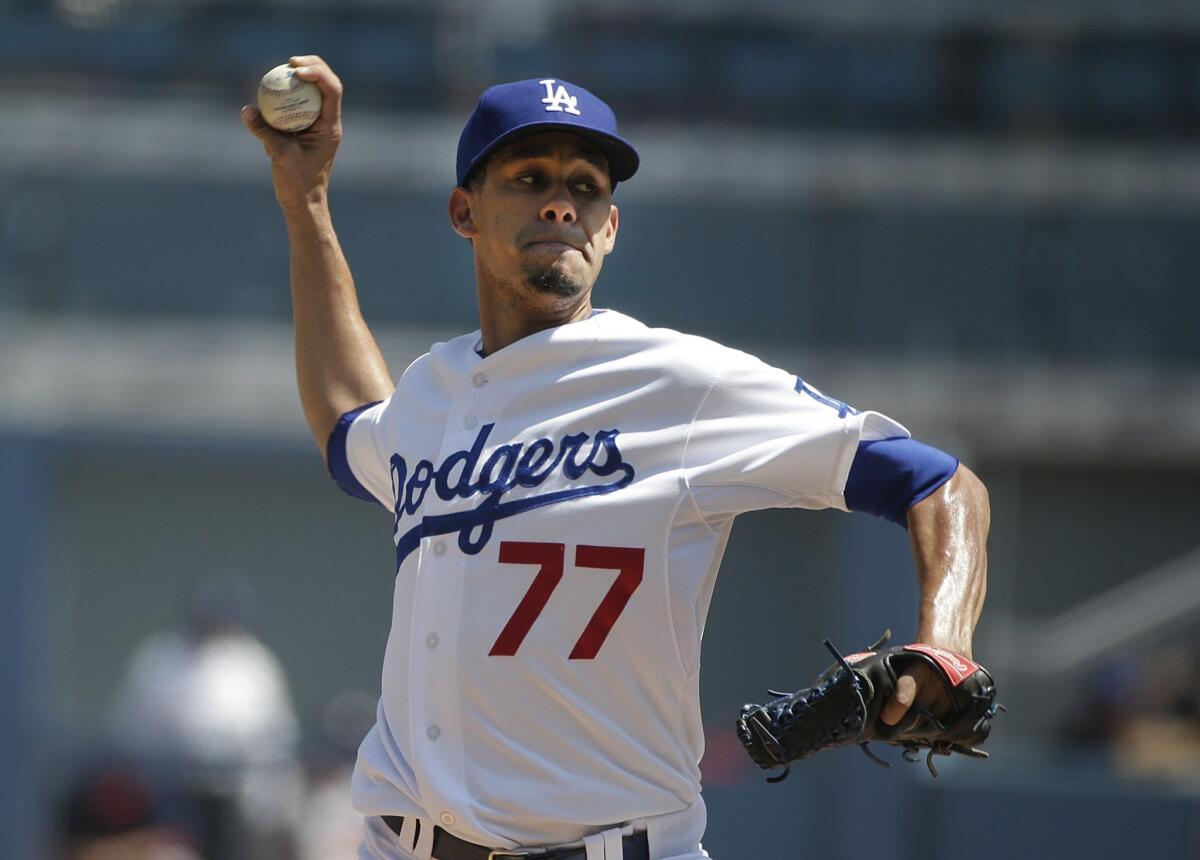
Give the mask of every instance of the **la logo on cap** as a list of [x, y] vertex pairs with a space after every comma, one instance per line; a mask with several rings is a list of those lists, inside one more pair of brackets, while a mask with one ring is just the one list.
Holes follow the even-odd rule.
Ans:
[[559, 84], [555, 91], [554, 86], [556, 79], [546, 79], [538, 82], [546, 87], [546, 97], [540, 101], [547, 105], [546, 111], [566, 112], [577, 116], [582, 114], [577, 107], [577, 97], [569, 95], [564, 85]]

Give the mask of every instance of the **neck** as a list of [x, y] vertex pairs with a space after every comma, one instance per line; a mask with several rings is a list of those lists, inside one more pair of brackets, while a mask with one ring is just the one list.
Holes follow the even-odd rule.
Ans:
[[587, 319], [592, 315], [591, 290], [583, 290], [578, 295], [567, 298], [535, 292], [526, 285], [499, 284], [481, 277], [477, 282], [479, 310], [484, 353], [489, 355], [539, 331]]

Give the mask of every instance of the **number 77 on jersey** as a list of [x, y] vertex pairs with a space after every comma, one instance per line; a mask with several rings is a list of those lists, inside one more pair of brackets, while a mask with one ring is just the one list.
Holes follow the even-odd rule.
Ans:
[[[580, 545], [575, 548], [574, 567], [620, 571], [588, 622], [569, 655], [569, 659], [594, 659], [643, 578], [645, 554], [644, 548]], [[489, 652], [489, 656], [514, 656], [562, 578], [564, 573], [566, 545], [559, 543], [505, 541], [500, 544], [499, 560], [502, 564], [539, 565], [539, 571]]]

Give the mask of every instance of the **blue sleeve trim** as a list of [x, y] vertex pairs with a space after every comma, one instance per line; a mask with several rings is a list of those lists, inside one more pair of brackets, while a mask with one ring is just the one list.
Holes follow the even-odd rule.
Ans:
[[844, 493], [846, 504], [850, 510], [864, 512], [885, 518], [907, 528], [906, 514], [913, 505], [930, 495], [952, 477], [960, 463], [957, 459], [937, 449], [910, 438], [899, 438], [860, 442], [851, 466]]
[[358, 480], [349, 465], [347, 451], [347, 438], [350, 427], [354, 421], [361, 413], [383, 401], [377, 401], [362, 406], [343, 414], [339, 419], [330, 435], [326, 448], [328, 470], [331, 476], [341, 489], [350, 496], [366, 501], [380, 503]]

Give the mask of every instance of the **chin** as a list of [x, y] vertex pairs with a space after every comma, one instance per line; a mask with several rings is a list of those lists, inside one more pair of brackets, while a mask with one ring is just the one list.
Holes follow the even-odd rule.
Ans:
[[541, 268], [526, 269], [525, 275], [526, 283], [537, 293], [555, 296], [561, 298], [572, 298], [583, 292], [587, 286], [584, 279], [573, 273], [556, 266]]

